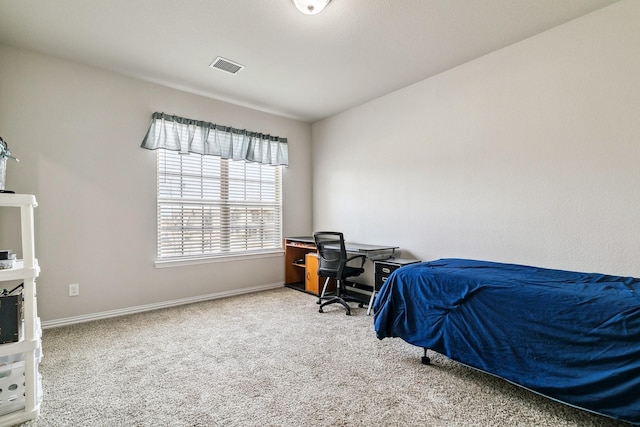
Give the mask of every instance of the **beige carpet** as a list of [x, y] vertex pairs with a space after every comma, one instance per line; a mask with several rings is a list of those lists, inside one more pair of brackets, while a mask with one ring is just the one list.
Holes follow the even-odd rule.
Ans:
[[625, 426], [629, 425], [560, 404], [431, 353], [433, 365], [425, 366], [420, 363], [421, 350], [396, 339], [377, 340], [373, 328], [373, 316], [366, 316], [366, 309], [355, 308], [349, 317], [337, 306], [329, 307], [324, 314], [318, 313], [314, 296], [284, 288], [275, 290], [66, 327], [45, 330], [43, 336], [44, 358], [40, 367], [43, 379], [44, 397], [39, 420], [25, 424], [30, 427], [57, 426], [363, 426]]

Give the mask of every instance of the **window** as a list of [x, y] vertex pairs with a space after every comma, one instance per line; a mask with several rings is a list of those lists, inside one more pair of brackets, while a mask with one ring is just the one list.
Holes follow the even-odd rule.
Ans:
[[230, 160], [215, 156], [158, 149], [158, 161], [157, 205], [158, 211], [158, 260], [189, 259], [267, 252], [282, 248], [281, 167], [252, 162]]
[[281, 178], [282, 168], [288, 165], [288, 144], [286, 138], [155, 112], [141, 146], [145, 149], [157, 151], [157, 209], [158, 261], [193, 260], [233, 255], [258, 254], [282, 249], [282, 231]]

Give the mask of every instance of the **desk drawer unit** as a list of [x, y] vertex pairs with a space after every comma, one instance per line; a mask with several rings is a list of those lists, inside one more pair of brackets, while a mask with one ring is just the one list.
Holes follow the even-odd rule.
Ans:
[[378, 291], [391, 273], [397, 269], [403, 266], [415, 263], [420, 262], [419, 260], [415, 259], [392, 258], [387, 260], [379, 261], [375, 261], [375, 290]]

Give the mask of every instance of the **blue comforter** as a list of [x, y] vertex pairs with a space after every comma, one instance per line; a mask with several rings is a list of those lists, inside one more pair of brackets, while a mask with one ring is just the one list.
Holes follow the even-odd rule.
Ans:
[[394, 271], [383, 285], [374, 304], [376, 333], [378, 338], [399, 337], [411, 344], [433, 350], [455, 360], [495, 375], [549, 397], [571, 405], [640, 425], [640, 279], [591, 273], [583, 273], [462, 259], [442, 259], [436, 261], [409, 265]]

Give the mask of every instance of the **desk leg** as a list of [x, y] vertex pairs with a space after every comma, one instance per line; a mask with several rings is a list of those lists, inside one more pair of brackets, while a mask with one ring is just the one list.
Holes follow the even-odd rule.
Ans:
[[326, 289], [330, 279], [328, 276], [325, 281], [324, 285], [318, 299], [317, 304], [321, 304], [322, 302], [322, 300], [325, 296]]
[[370, 299], [367, 311], [367, 315], [370, 315], [372, 308], [374, 300], [376, 294], [375, 285], [374, 285]]

